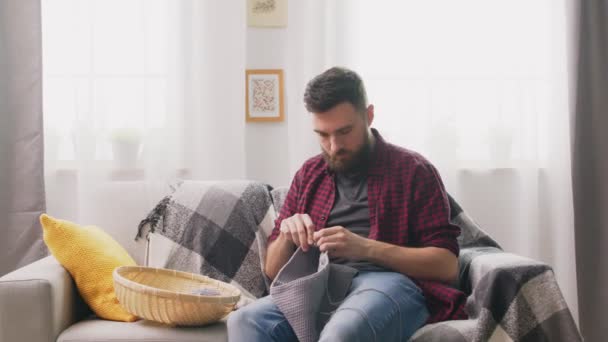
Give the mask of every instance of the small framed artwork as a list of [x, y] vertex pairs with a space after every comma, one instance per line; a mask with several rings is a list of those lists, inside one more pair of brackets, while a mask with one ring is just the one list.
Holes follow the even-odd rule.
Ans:
[[284, 120], [283, 70], [277, 69], [247, 69], [246, 74], [246, 122], [279, 122]]
[[248, 25], [252, 27], [285, 27], [287, 24], [287, 0], [247, 0], [247, 17]]

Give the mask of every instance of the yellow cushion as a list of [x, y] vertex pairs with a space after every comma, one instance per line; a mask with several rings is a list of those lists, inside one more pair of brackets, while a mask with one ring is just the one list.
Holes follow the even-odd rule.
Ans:
[[120, 266], [136, 265], [136, 263], [121, 245], [114, 240], [111, 236], [98, 227], [92, 226], [81, 226], [65, 220], [56, 219], [43, 213], [39, 218], [43, 228], [44, 241], [55, 258], [66, 268], [73, 278], [81, 296], [98, 317], [110, 320], [131, 322], [136, 321], [137, 317], [127, 312], [121, 307], [115, 294], [112, 275], [114, 269]]

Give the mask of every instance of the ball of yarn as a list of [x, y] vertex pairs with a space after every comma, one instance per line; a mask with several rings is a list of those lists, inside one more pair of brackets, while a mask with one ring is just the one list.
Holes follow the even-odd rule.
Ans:
[[200, 288], [202, 289], [198, 289], [191, 292], [193, 294], [205, 296], [219, 296], [220, 294], [220, 292], [214, 289], [206, 288]]

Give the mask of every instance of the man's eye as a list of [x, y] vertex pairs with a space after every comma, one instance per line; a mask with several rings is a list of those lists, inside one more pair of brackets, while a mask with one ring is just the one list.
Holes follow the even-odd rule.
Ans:
[[340, 132], [341, 135], [345, 135], [350, 133], [352, 130], [353, 129], [348, 128], [350, 129], [348, 129], [341, 131]]

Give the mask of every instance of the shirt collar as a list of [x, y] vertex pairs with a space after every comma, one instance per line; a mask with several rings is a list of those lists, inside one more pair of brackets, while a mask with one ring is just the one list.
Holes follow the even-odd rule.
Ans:
[[377, 176], [382, 175], [385, 168], [385, 163], [387, 155], [387, 143], [376, 129], [372, 128], [372, 133], [375, 139], [375, 143], [372, 157], [371, 164], [368, 170], [368, 174]]

